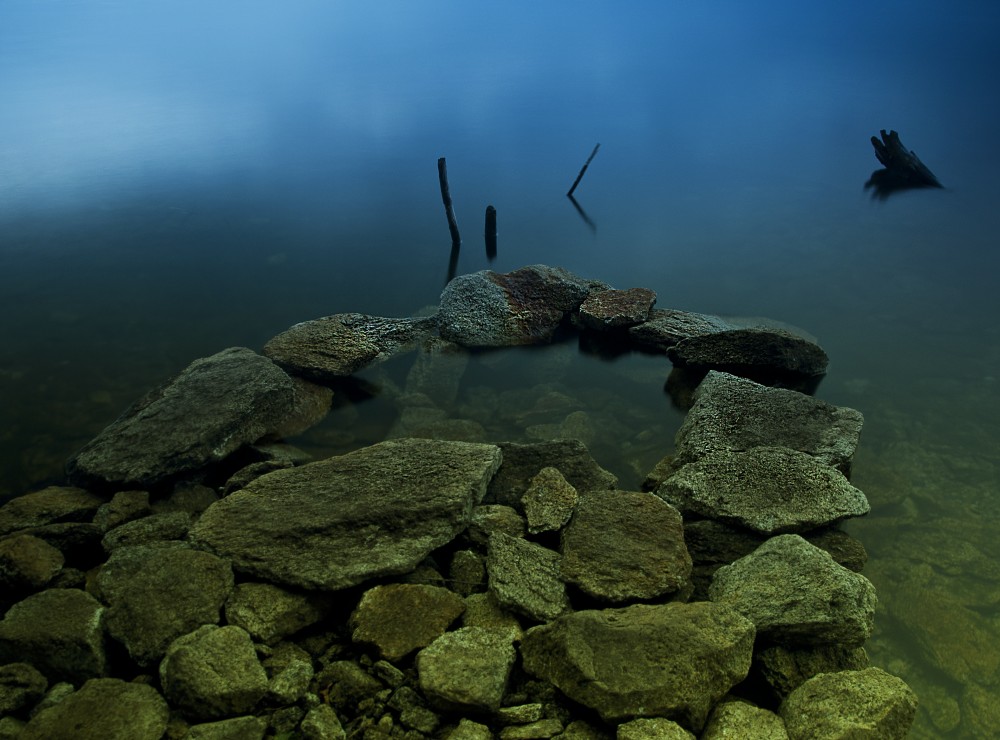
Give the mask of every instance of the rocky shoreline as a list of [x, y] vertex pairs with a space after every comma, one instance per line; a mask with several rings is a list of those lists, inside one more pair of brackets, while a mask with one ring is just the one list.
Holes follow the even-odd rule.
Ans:
[[[862, 571], [865, 549], [836, 524], [868, 513], [868, 500], [848, 480], [863, 421], [859, 412], [808, 396], [826, 369], [827, 356], [810, 336], [770, 320], [739, 320], [654, 308], [656, 295], [646, 288], [619, 289], [538, 264], [505, 274], [481, 272], [451, 280], [434, 316], [396, 319], [346, 313], [298, 324], [267, 342], [262, 354], [236, 347], [199, 360], [136, 403], [69, 461], [67, 485], [29, 493], [0, 508], [0, 582], [6, 614], [0, 625], [0, 738], [533, 738], [906, 737], [917, 699], [902, 680], [869, 665], [863, 646], [872, 632], [877, 595]], [[640, 490], [623, 490], [577, 438], [526, 443], [480, 440], [468, 420], [451, 416], [441, 398], [454, 398], [469, 351], [548, 343], [570, 331], [605, 354], [640, 350], [666, 356], [673, 366], [666, 389], [687, 412], [672, 454], [650, 471]], [[413, 357], [394, 438], [342, 455], [313, 462], [280, 440], [298, 435], [326, 417], [336, 385], [367, 367]]]

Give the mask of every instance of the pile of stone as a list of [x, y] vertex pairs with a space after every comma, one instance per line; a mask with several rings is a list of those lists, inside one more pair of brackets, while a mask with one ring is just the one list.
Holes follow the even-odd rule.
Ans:
[[[532, 266], [503, 275], [487, 272], [455, 278], [445, 290], [436, 316], [400, 320], [346, 313], [297, 325], [267, 343], [263, 355], [237, 347], [199, 361], [139, 401], [71, 460], [68, 485], [32, 492], [0, 508], [0, 586], [6, 615], [0, 624], [0, 738], [453, 738], [762, 738], [905, 737], [916, 710], [916, 698], [903, 681], [869, 665], [862, 646], [872, 631], [876, 593], [861, 574], [865, 550], [836, 524], [869, 511], [865, 496], [847, 480], [862, 424], [860, 413], [748, 378], [813, 379], [826, 369], [826, 355], [810, 338], [773, 324], [652, 309], [656, 296], [647, 289], [617, 290], [550, 267]], [[311, 462], [280, 441], [322, 420], [331, 402], [330, 382], [416, 349], [414, 405], [433, 403], [436, 359], [459, 357], [467, 348], [547, 343], [568, 330], [599, 335], [659, 353], [701, 376], [673, 454], [651, 471], [640, 491], [622, 490], [578, 440], [491, 443], [403, 437]]]

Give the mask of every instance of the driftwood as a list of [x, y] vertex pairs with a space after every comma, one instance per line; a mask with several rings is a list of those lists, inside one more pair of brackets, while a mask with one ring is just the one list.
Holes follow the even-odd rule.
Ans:
[[592, 152], [584, 164], [568, 192], [566, 195], [572, 199], [575, 190], [582, 179], [589, 165], [596, 155], [601, 144], [597, 143]]
[[438, 169], [440, 188], [452, 241], [452, 247], [454, 251], [460, 248], [461, 240], [450, 194], [447, 175], [446, 159], [443, 157], [438, 159]]
[[487, 259], [491, 262], [497, 257], [497, 231], [496, 220], [497, 216], [495, 207], [492, 205], [488, 205], [485, 214], [485, 246]]
[[885, 200], [893, 193], [904, 190], [920, 188], [944, 188], [934, 174], [920, 161], [915, 152], [906, 149], [902, 144], [897, 131], [880, 130], [881, 142], [878, 137], [870, 137], [878, 160], [885, 168], [874, 171], [865, 185], [866, 190], [873, 189], [872, 197], [879, 200]]

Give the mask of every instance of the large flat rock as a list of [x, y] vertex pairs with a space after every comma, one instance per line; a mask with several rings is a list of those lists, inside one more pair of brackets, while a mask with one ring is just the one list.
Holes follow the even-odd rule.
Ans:
[[376, 577], [406, 573], [414, 568], [428, 553], [450, 541], [468, 525], [473, 507], [479, 503], [501, 460], [501, 450], [494, 445], [421, 439], [402, 439], [383, 442], [342, 456], [265, 475], [209, 507], [188, 535], [195, 545], [230, 559], [237, 571], [274, 583], [311, 589], [339, 590]]

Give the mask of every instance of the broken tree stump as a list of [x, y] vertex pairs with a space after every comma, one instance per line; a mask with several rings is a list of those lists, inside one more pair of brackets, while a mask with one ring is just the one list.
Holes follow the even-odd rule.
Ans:
[[914, 151], [905, 149], [896, 131], [880, 130], [881, 140], [877, 137], [870, 137], [878, 161], [883, 164], [884, 169], [874, 171], [865, 185], [866, 190], [873, 188], [872, 197], [884, 201], [894, 192], [919, 188], [944, 188], [934, 174], [920, 160]]

